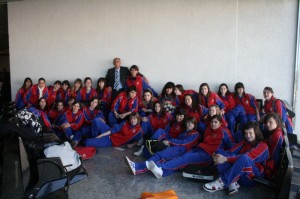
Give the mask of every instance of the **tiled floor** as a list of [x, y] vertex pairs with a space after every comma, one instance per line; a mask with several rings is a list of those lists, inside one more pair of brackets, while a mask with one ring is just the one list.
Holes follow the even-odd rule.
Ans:
[[[99, 149], [98, 152], [94, 158], [90, 160], [84, 161], [84, 165], [89, 175], [87, 178], [71, 186], [69, 190], [69, 198], [74, 199], [129, 199], [138, 199], [143, 191], [157, 192], [170, 189], [174, 189], [178, 195], [180, 199], [189, 199], [210, 198], [214, 199], [221, 198], [230, 198], [234, 199], [239, 198], [248, 199], [252, 198], [259, 199], [266, 199], [273, 198], [272, 190], [263, 186], [259, 185], [253, 188], [248, 188], [242, 187], [236, 195], [229, 197], [225, 190], [214, 193], [209, 193], [203, 190], [202, 187], [203, 183], [193, 181], [183, 178], [180, 173], [160, 179], [156, 179], [152, 173], [147, 173], [135, 176], [130, 173], [124, 161], [124, 156], [127, 155], [134, 161], [142, 161], [142, 157], [134, 157], [132, 154], [135, 149], [126, 149], [123, 151], [117, 150], [113, 148], [107, 148], [105, 149]], [[5, 173], [4, 173], [1, 199], [2, 198], [21, 198], [21, 187], [20, 175], [16, 174], [18, 170], [17, 152], [13, 151], [11, 155], [6, 154], [11, 160], [5, 159], [6, 163], [5, 170], [10, 171]]]

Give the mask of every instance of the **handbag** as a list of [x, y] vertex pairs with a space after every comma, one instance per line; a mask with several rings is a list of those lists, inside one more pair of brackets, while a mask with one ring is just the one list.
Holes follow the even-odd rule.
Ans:
[[146, 146], [146, 147], [150, 153], [151, 155], [155, 154], [155, 153], [163, 150], [169, 147], [169, 145], [164, 144], [163, 141], [159, 140], [146, 140], [145, 144]]

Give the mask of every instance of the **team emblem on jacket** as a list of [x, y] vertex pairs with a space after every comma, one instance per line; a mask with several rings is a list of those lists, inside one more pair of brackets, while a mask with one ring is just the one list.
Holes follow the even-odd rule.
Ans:
[[247, 105], [249, 103], [247, 99], [246, 102]]
[[135, 133], [136, 131], [136, 129], [133, 129], [132, 132]]

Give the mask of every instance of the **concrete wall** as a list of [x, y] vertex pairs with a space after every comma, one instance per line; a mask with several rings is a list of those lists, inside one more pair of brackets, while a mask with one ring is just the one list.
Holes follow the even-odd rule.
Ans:
[[167, 81], [183, 84], [185, 88], [198, 90], [200, 84], [206, 82], [210, 84], [212, 90], [217, 90], [219, 83], [227, 82], [231, 90], [236, 82], [241, 81], [246, 85], [246, 92], [252, 93], [258, 98], [262, 98], [262, 91], [265, 86], [272, 86], [276, 96], [292, 103], [294, 76], [294, 66], [296, 42], [297, 12], [297, 0], [216, 0], [212, 1], [202, 0], [150, 0], [38, 0], [8, 2], [10, 56], [12, 91], [13, 97], [26, 76], [30, 76], [36, 82], [39, 77], [45, 77], [50, 85], [56, 80], [68, 79], [72, 81], [78, 77], [83, 78], [90, 75], [96, 82], [98, 77], [105, 76], [107, 69], [112, 66], [112, 59], [119, 56], [126, 67], [136, 64], [140, 67], [141, 72], [147, 76], [152, 86], [159, 92]]

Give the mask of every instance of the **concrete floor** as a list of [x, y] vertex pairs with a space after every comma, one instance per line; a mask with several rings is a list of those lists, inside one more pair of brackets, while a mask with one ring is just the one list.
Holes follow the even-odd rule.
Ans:
[[[131, 174], [124, 161], [124, 156], [126, 155], [134, 161], [142, 161], [142, 157], [136, 157], [131, 154], [137, 149], [131, 149], [123, 148], [126, 150], [122, 151], [112, 148], [106, 148], [104, 149], [98, 149], [98, 152], [94, 158], [89, 160], [84, 161], [84, 165], [89, 175], [87, 178], [71, 186], [69, 190], [68, 198], [73, 199], [130, 199], [136, 199], [140, 198], [141, 193], [145, 191], [154, 192], [158, 192], [170, 189], [174, 189], [178, 195], [180, 199], [201, 199], [209, 198], [213, 199], [222, 198], [228, 198], [235, 199], [239, 198], [248, 199], [252, 198], [259, 199], [267, 199], [275, 197], [272, 190], [261, 185], [251, 188], [241, 187], [238, 193], [233, 196], [228, 196], [227, 191], [224, 190], [213, 193], [209, 193], [203, 190], [203, 183], [193, 181], [183, 178], [180, 172], [162, 179], [156, 179], [152, 173], [147, 173], [135, 176]], [[1, 198], [5, 199], [18, 198], [22, 198], [22, 185], [20, 179], [19, 169], [17, 151], [11, 144], [10, 147], [12, 152], [8, 153], [8, 149], [5, 149], [6, 156], [4, 160], [4, 172], [2, 184], [2, 191]], [[58, 197], [52, 197], [56, 199]]]
[[[137, 149], [126, 149], [122, 151], [112, 148], [106, 148], [104, 149], [99, 149], [94, 159], [88, 160], [84, 162], [84, 165], [89, 174], [88, 178], [76, 184], [72, 185], [69, 191], [69, 197], [73, 199], [79, 198], [128, 199], [136, 199], [140, 198], [141, 193], [145, 191], [152, 192], [158, 192], [170, 189], [174, 189], [180, 199], [189, 199], [210, 198], [214, 199], [221, 198], [229, 198], [227, 191], [224, 190], [213, 193], [209, 193], [203, 190], [203, 183], [198, 182], [186, 179], [181, 176], [181, 173], [177, 173], [162, 179], [155, 178], [153, 174], [149, 172], [144, 174], [134, 176], [131, 174], [124, 161], [124, 157], [127, 156], [134, 161], [143, 161], [143, 158], [133, 156], [133, 151]], [[233, 199], [240, 198], [246, 199], [250, 198], [263, 199], [273, 198], [274, 196], [271, 189], [268, 188], [261, 185], [251, 188], [242, 187], [238, 193], [229, 197]]]

